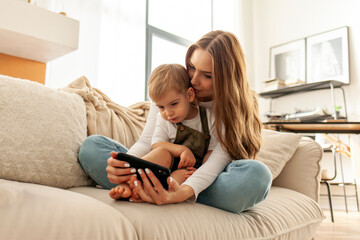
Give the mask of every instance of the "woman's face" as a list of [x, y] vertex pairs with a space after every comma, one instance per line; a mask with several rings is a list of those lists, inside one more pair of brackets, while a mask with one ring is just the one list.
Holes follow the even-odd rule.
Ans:
[[205, 102], [213, 100], [213, 80], [212, 75], [213, 77], [212, 66], [212, 59], [211, 55], [207, 52], [197, 47], [192, 54], [189, 60], [188, 67], [188, 71], [192, 86], [194, 89], [196, 98], [201, 102]]

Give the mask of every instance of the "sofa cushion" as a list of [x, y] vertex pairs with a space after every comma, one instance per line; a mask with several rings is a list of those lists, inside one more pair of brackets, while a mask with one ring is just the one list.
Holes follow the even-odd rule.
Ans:
[[284, 167], [286, 163], [290, 160], [294, 153], [297, 148], [301, 138], [301, 135], [290, 133], [279, 132], [265, 129], [263, 129], [262, 132], [263, 142], [261, 146], [260, 150], [256, 158], [258, 160], [262, 162], [269, 167], [272, 174], [274, 180], [280, 173]]
[[124, 239], [137, 239], [136, 233], [134, 228], [124, 215], [105, 204], [90, 197], [61, 189], [26, 183], [22, 183], [0, 179], [0, 239], [5, 239], [20, 240], [25, 239], [29, 240], [48, 239], [58, 240], [101, 239], [111, 240]]
[[201, 204], [196, 203], [194, 204], [186, 202], [182, 203], [159, 206], [146, 203], [133, 203], [125, 201], [116, 201], [110, 198], [107, 190], [97, 189], [88, 187], [72, 188], [70, 191], [81, 193], [95, 198], [113, 207], [126, 216], [135, 228], [139, 239], [192, 239], [196, 240], [227, 239], [250, 239], [254, 240], [258, 239], [265, 240], [275, 239], [310, 240], [315, 234], [324, 216], [318, 204], [307, 196], [291, 190], [277, 187], [273, 187], [264, 201], [247, 211], [237, 214], [228, 212]]
[[321, 163], [322, 159], [323, 151], [321, 147], [318, 143], [311, 139], [307, 138], [302, 138], [299, 145], [290, 161], [286, 164], [283, 170], [279, 175], [273, 182], [273, 186], [283, 187], [294, 190], [308, 196], [318, 202], [320, 189], [321, 169]]
[[34, 183], [62, 188], [89, 185], [91, 182], [85, 173], [83, 172], [77, 159], [78, 151], [83, 140], [87, 137], [86, 122], [86, 111], [84, 102], [80, 96], [45, 87], [44, 85], [26, 80], [17, 79], [0, 75], [0, 146], [1, 150], [0, 159], [0, 178], [11, 180]]

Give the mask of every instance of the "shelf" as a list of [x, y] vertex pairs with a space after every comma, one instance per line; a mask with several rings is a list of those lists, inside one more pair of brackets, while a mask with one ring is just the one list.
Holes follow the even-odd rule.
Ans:
[[330, 84], [332, 84], [334, 88], [337, 88], [342, 86], [346, 84], [345, 83], [333, 80], [328, 80], [330, 81], [325, 81], [306, 84], [303, 84], [290, 87], [287, 87], [271, 91], [265, 92], [260, 93], [259, 95], [264, 98], [278, 98], [287, 95], [289, 95], [302, 92], [310, 91], [324, 89], [328, 89], [330, 88]]
[[73, 51], [78, 48], [79, 30], [80, 23], [76, 20], [68, 17], [27, 3], [22, 1], [8, 0], [0, 0], [0, 52], [8, 55], [36, 61], [46, 63]]

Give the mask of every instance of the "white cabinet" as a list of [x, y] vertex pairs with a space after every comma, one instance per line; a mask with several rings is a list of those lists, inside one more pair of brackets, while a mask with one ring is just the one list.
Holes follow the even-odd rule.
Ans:
[[79, 21], [68, 17], [27, 3], [23, 1], [9, 0], [0, 0], [0, 53], [32, 60], [45, 63], [78, 49], [79, 29]]

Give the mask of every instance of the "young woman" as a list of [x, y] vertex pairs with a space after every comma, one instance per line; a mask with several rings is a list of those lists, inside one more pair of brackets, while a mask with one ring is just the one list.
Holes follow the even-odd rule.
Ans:
[[[164, 189], [153, 174], [142, 171], [141, 175], [143, 184], [138, 181], [134, 183], [142, 201], [158, 204], [164, 204], [180, 202], [190, 200], [233, 212], [241, 212], [264, 200], [270, 188], [272, 178], [269, 170], [264, 164], [253, 160], [259, 150], [261, 142], [261, 128], [256, 97], [247, 80], [244, 54], [236, 36], [228, 32], [218, 31], [212, 31], [205, 35], [198, 41], [189, 47], [186, 57], [186, 65], [190, 79], [200, 105], [210, 109], [215, 115], [215, 123], [219, 142], [205, 164], [200, 167], [187, 181], [180, 185], [174, 180], [169, 183], [170, 187], [168, 191]], [[117, 160], [113, 152], [107, 162], [107, 168], [105, 160], [111, 151], [128, 151], [120, 144], [103, 136], [89, 136], [81, 147], [79, 155], [80, 162], [86, 172], [100, 185], [105, 188], [110, 188], [129, 180], [134, 171], [126, 162]], [[127, 153], [141, 157], [151, 150], [151, 140], [155, 125], [157, 112], [156, 107], [152, 105], [147, 122], [141, 137]]]

